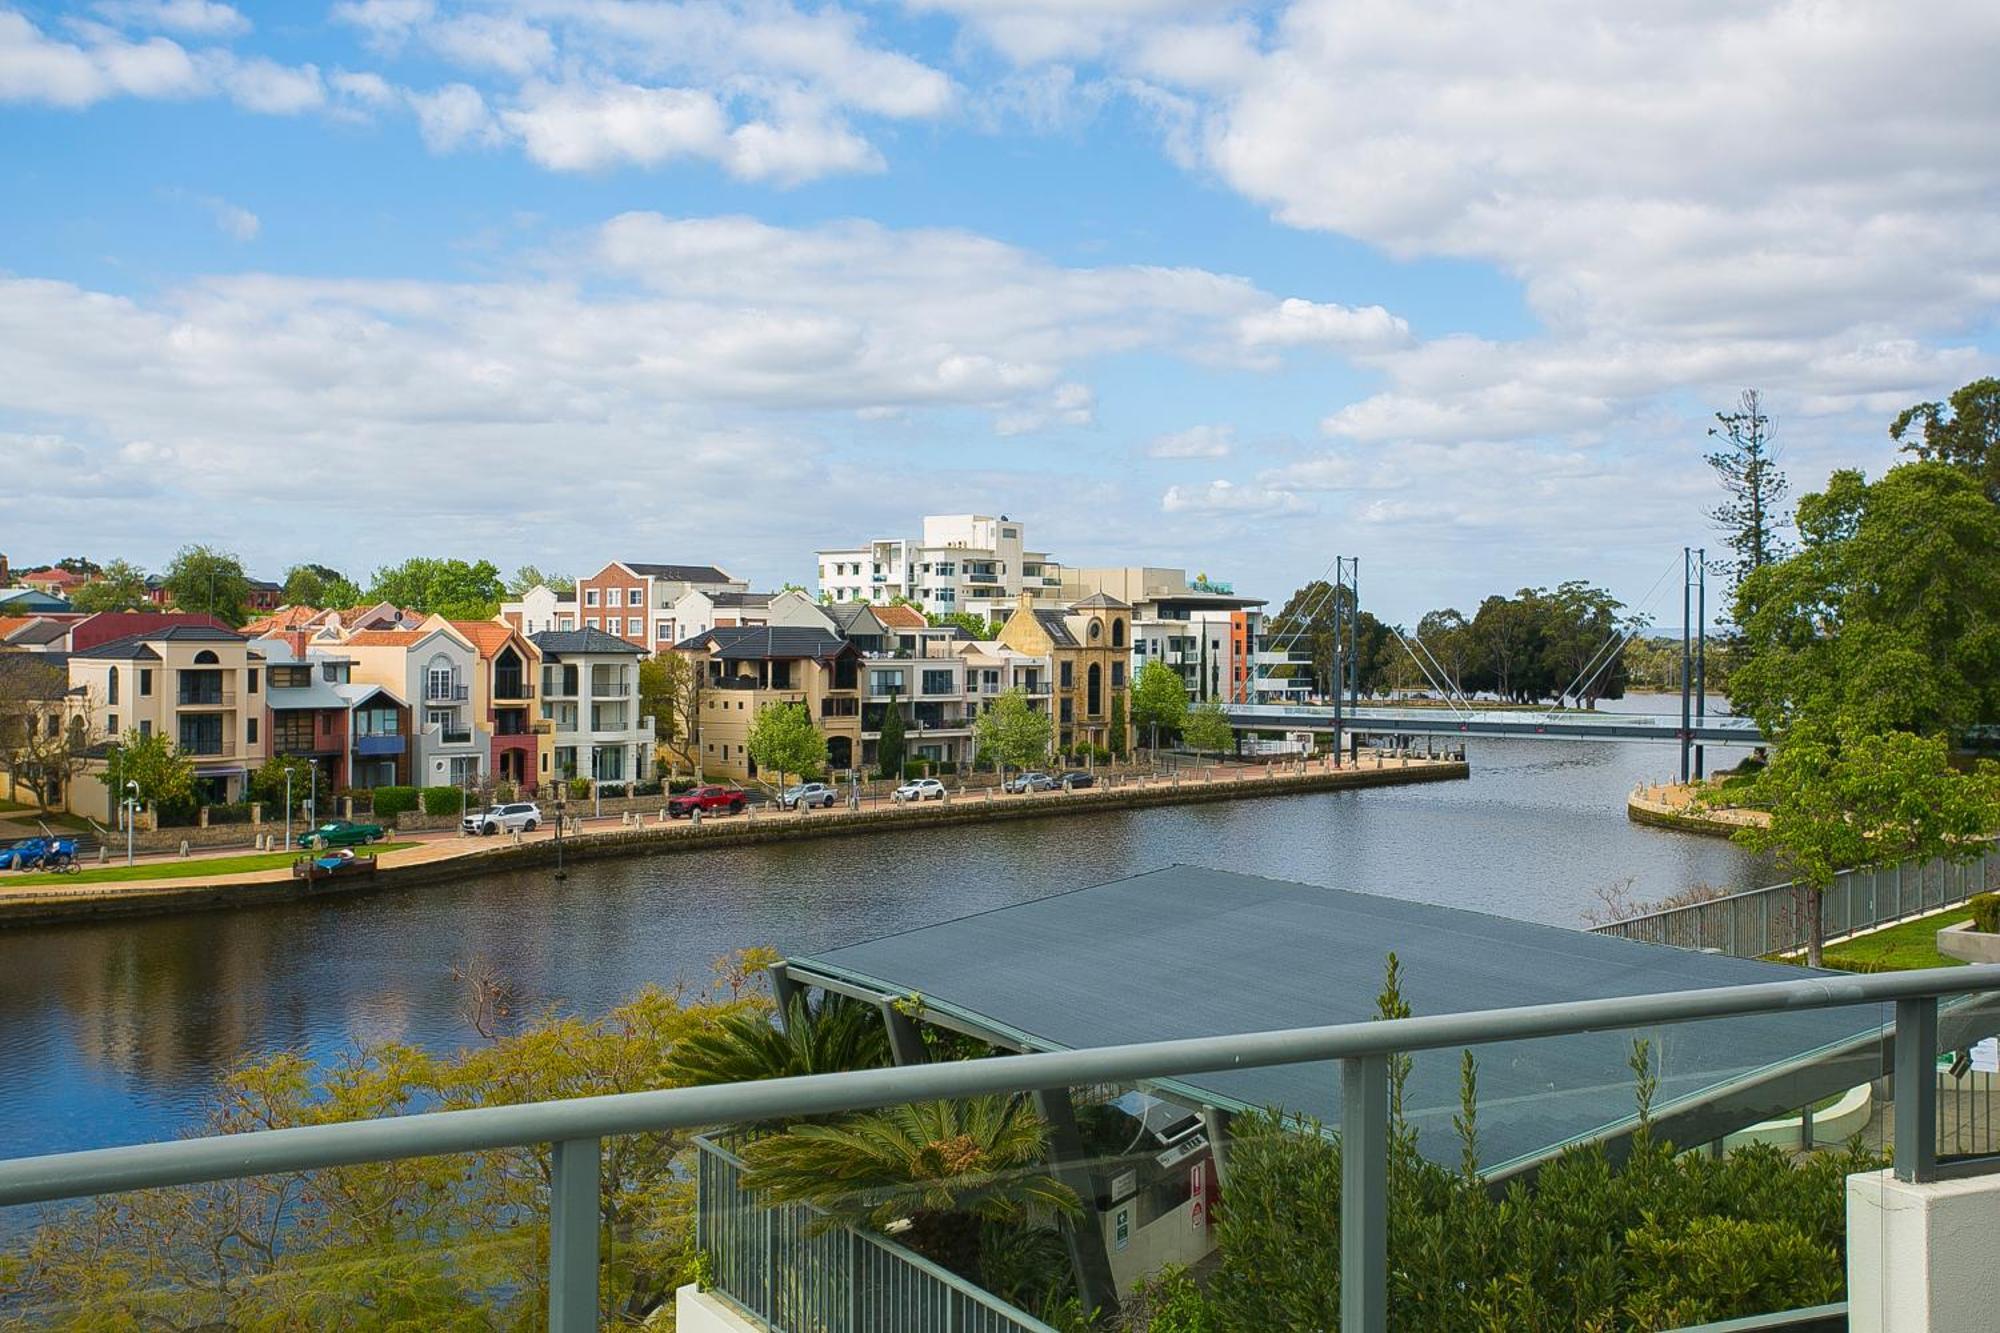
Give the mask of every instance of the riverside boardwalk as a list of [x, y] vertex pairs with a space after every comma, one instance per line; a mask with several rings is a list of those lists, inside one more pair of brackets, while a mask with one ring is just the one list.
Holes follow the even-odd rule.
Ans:
[[[564, 864], [611, 857], [683, 853], [794, 839], [855, 836], [957, 824], [1060, 817], [1117, 810], [1453, 780], [1470, 776], [1465, 760], [1363, 751], [1356, 760], [1334, 768], [1328, 758], [1187, 769], [1177, 775], [1126, 778], [1086, 789], [1009, 795], [986, 788], [953, 793], [945, 800], [900, 805], [875, 799], [860, 807], [797, 812], [755, 807], [746, 815], [667, 820], [662, 811], [571, 821], [560, 837]], [[531, 834], [483, 838], [444, 833], [380, 854], [377, 874], [304, 883], [283, 868], [237, 873], [189, 874], [190, 860], [173, 859], [177, 876], [77, 883], [67, 877], [0, 877], [0, 926], [40, 924], [102, 917], [215, 909], [442, 882], [556, 863], [556, 831], [548, 827]]]

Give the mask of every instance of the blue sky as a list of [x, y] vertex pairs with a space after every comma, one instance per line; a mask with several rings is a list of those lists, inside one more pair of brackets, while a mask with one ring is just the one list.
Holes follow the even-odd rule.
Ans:
[[809, 576], [814, 547], [911, 530], [922, 512], [1007, 511], [1064, 561], [1185, 564], [1278, 599], [1340, 553], [1361, 555], [1369, 601], [1394, 620], [1528, 584], [1593, 577], [1635, 603], [1705, 523], [1704, 425], [1745, 386], [1765, 391], [1797, 490], [1838, 466], [1886, 467], [1892, 412], [1992, 370], [1999, 259], [1995, 6], [1956, 3], [1914, 32], [1890, 4], [1669, 2], [1628, 18], [1556, 0], [1506, 7], [1354, 0], [878, 0], [387, 0], [232, 6], [213, 0], [109, 0], [74, 7], [0, 0], [0, 461], [46, 500], [10, 511], [3, 546], [18, 563], [79, 551], [161, 565], [183, 541], [222, 542], [266, 574], [309, 558], [357, 572], [418, 552], [581, 569], [613, 557], [716, 561], [766, 583]]

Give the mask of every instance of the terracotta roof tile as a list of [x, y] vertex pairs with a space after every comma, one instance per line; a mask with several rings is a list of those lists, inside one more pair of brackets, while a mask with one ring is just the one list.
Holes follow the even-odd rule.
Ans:
[[362, 630], [349, 635], [342, 641], [349, 646], [408, 646], [417, 642], [425, 636], [420, 630]]
[[483, 658], [490, 658], [499, 652], [515, 633], [509, 625], [495, 621], [450, 621], [451, 625], [473, 643]]
[[929, 623], [927, 617], [916, 608], [900, 604], [887, 604], [873, 607], [878, 619], [887, 627], [900, 629], [911, 628], [927, 628]]

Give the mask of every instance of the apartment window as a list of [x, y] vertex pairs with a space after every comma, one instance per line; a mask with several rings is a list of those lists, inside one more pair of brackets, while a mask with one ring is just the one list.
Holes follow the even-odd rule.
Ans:
[[951, 671], [927, 669], [922, 672], [922, 692], [926, 695], [942, 695], [954, 692], [953, 675]]
[[447, 698], [451, 696], [452, 672], [448, 667], [434, 666], [428, 670], [427, 677], [428, 686], [427, 693], [430, 698]]
[[107, 735], [116, 736], [119, 731], [119, 716], [114, 713], [107, 716]]
[[937, 562], [931, 571], [941, 576], [955, 576], [957, 571], [955, 562]]
[[253, 667], [247, 671], [247, 692], [251, 694], [258, 694], [259, 682], [259, 671]]
[[1061, 688], [1068, 689], [1074, 687], [1074, 663], [1070, 660], [1064, 660], [1059, 665], [1059, 683]]
[[448, 729], [452, 725], [453, 717], [449, 711], [432, 709], [427, 711], [426, 720], [428, 725]]
[[626, 632], [628, 636], [640, 638], [643, 634], [643, 621], [641, 617], [628, 617], [626, 621]]
[[139, 672], [139, 696], [146, 697], [151, 696], [153, 684], [153, 673], [151, 668], [141, 668]]
[[586, 588], [584, 591], [584, 604], [588, 607], [595, 607], [599, 605], [599, 593], [597, 589], [593, 588]]
[[[108, 670], [107, 703], [114, 705], [119, 704], [119, 670], [114, 666]], [[116, 731], [115, 722], [111, 727], [111, 731]]]
[[884, 696], [894, 692], [900, 694], [905, 692], [905, 672], [900, 669], [883, 669], [870, 672], [870, 694], [877, 696]]
[[1002, 535], [1003, 539], [1014, 539], [1019, 537], [1019, 528], [1002, 528]]
[[585, 627], [591, 629], [596, 629], [600, 628], [600, 621], [599, 617], [592, 616], [585, 618]]
[[655, 630], [656, 641], [664, 643], [673, 642], [673, 623], [669, 621], [661, 621], [656, 623]]
[[615, 586], [605, 590], [606, 596], [605, 604], [609, 607], [621, 607], [623, 589]]
[[936, 590], [934, 596], [936, 601], [942, 604], [955, 603], [955, 591], [950, 588], [941, 588]]
[[246, 720], [246, 740], [249, 745], [256, 745], [258, 741], [258, 719], [253, 716]]
[[644, 594], [642, 586], [633, 586], [628, 589], [627, 605], [631, 607], [639, 607], [644, 605]]
[[556, 627], [561, 630], [567, 631], [575, 629], [575, 622], [573, 615], [563, 614], [556, 617]]
[[1060, 701], [1059, 718], [1064, 725], [1073, 722], [1073, 701], [1066, 697]]
[[152, 725], [151, 721], [142, 719], [139, 725], [139, 733], [142, 739], [151, 737], [152, 733]]

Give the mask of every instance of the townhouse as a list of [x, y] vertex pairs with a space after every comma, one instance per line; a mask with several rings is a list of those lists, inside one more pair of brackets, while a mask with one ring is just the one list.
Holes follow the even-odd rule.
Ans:
[[798, 589], [787, 589], [778, 593], [715, 591], [691, 587], [669, 606], [666, 626], [678, 641], [699, 636], [713, 629], [752, 625], [769, 625], [811, 628], [833, 628], [833, 618], [810, 597]]
[[[197, 801], [206, 805], [244, 800], [246, 779], [269, 755], [263, 659], [245, 637], [230, 630], [178, 623], [154, 632], [112, 640], [69, 655], [67, 664], [71, 686], [81, 690], [82, 708], [92, 731], [110, 742], [127, 733], [167, 736], [190, 760], [195, 772]], [[72, 810], [108, 822], [115, 801], [108, 787], [95, 781], [75, 783], [71, 793]]]
[[1046, 605], [1057, 605], [1062, 581], [1062, 567], [1045, 552], [1026, 548], [1023, 524], [1004, 515], [925, 515], [918, 538], [877, 538], [853, 547], [817, 551], [818, 591], [824, 599], [835, 604], [859, 601], [882, 603], [899, 596], [910, 598], [927, 613], [944, 614], [965, 611], [991, 619], [1003, 618], [1024, 594]]
[[531, 789], [538, 785], [542, 771], [540, 759], [542, 737], [553, 734], [553, 724], [537, 715], [541, 658], [533, 643], [505, 623], [494, 621], [454, 621], [448, 623], [476, 649], [477, 668], [471, 677], [470, 703], [475, 726], [483, 721], [488, 739], [488, 770], [494, 781]]
[[669, 608], [691, 588], [711, 593], [748, 593], [748, 584], [711, 565], [677, 564], [635, 561], [613, 561], [594, 574], [577, 580], [577, 628], [601, 629], [649, 652], [670, 648], [686, 636], [680, 633]]
[[354, 659], [340, 646], [315, 644], [304, 629], [259, 640], [252, 647], [264, 657], [271, 754], [304, 758], [315, 768], [321, 790], [412, 784], [411, 711], [406, 701], [387, 686], [353, 680]]
[[[414, 628], [353, 630], [337, 641], [337, 648], [349, 661], [351, 683], [377, 687], [392, 704], [368, 708], [375, 736], [390, 736], [388, 716], [401, 706], [406, 719], [403, 745], [383, 740], [373, 745], [371, 776], [379, 776], [388, 760], [394, 762], [408, 785], [477, 786], [492, 775], [490, 734], [476, 725], [472, 695], [473, 681], [482, 674], [482, 661], [476, 645], [441, 617], [433, 617]], [[353, 732], [362, 736], [364, 721], [357, 719]]]
[[541, 660], [540, 716], [553, 726], [540, 762], [545, 779], [565, 780], [580, 777], [612, 782], [645, 781], [653, 776], [656, 733], [652, 716], [643, 716], [638, 673], [644, 650], [604, 631], [585, 628], [580, 630], [546, 630], [529, 636]]
[[[905, 758], [969, 764], [974, 754], [973, 720], [976, 716], [976, 701], [968, 699], [968, 665], [957, 648], [970, 637], [956, 626], [933, 628], [926, 623], [919, 627], [904, 626], [890, 630], [888, 647], [863, 653], [862, 764], [874, 768], [879, 762], [879, 737], [889, 708], [897, 709], [903, 721]], [[905, 611], [909, 608], [891, 607], [884, 611]]]
[[759, 710], [774, 702], [802, 703], [827, 741], [827, 770], [838, 773], [854, 767], [861, 752], [861, 703], [863, 654], [859, 648], [828, 629], [784, 626], [738, 626], [716, 629], [674, 645], [674, 651], [689, 658], [699, 674], [702, 692], [699, 710], [702, 768], [705, 776], [747, 780], [757, 777], [757, 767], [748, 752], [749, 733]]
[[1051, 691], [1057, 750], [1071, 752], [1085, 745], [1108, 748], [1114, 711], [1125, 714], [1131, 658], [1131, 606], [1104, 593], [1095, 593], [1063, 608], [1040, 607], [1025, 593], [997, 636], [998, 644], [1028, 657], [1046, 658], [1055, 674]]
[[499, 619], [521, 633], [530, 637], [546, 631], [571, 631], [578, 628], [576, 613], [576, 591], [574, 586], [560, 589], [538, 583], [518, 597], [500, 603]]

